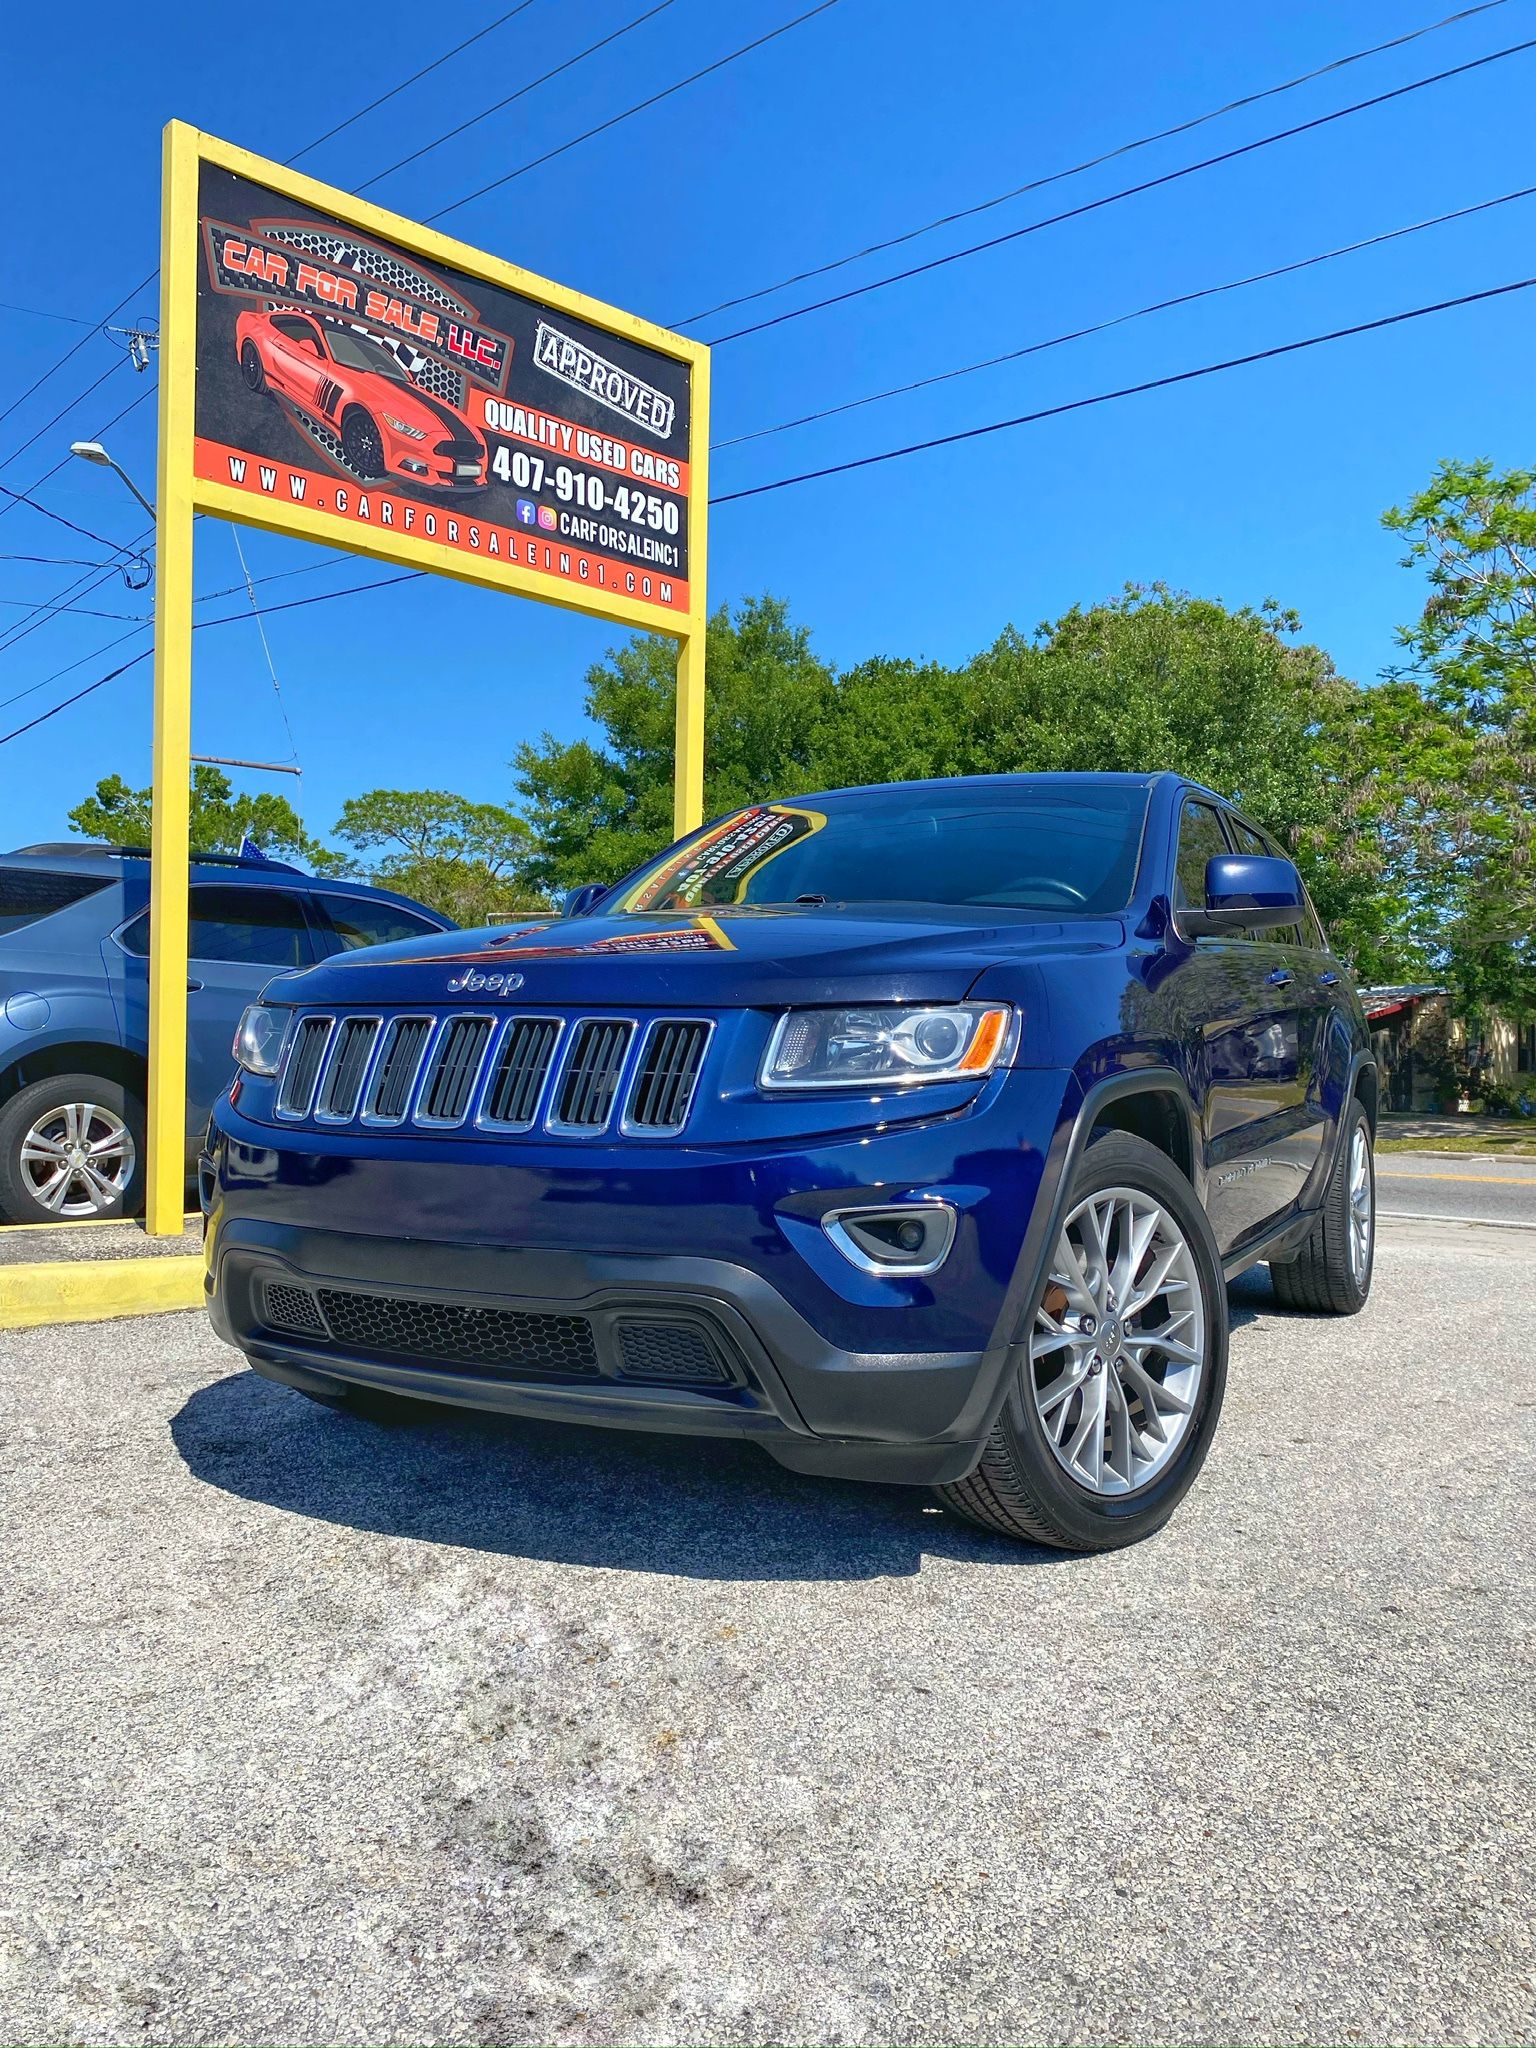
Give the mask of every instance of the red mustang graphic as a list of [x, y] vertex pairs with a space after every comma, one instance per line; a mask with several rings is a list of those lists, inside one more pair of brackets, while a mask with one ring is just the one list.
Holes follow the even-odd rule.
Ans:
[[337, 432], [346, 461], [358, 476], [370, 480], [393, 476], [441, 488], [476, 488], [486, 482], [487, 450], [483, 437], [460, 411], [411, 382], [397, 359], [384, 346], [353, 330], [322, 325], [299, 311], [242, 311], [236, 323], [236, 348], [245, 384], [254, 392], [276, 392]]

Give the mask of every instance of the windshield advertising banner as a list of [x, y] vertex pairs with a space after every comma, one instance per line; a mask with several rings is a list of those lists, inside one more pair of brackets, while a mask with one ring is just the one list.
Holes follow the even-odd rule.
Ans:
[[[269, 501], [262, 523], [283, 524], [280, 506], [309, 537], [334, 524], [336, 544], [389, 554], [391, 536], [428, 544], [445, 569], [495, 583], [499, 564], [519, 589], [602, 610], [614, 598], [682, 620], [690, 613], [690, 361], [592, 323], [557, 305], [433, 262], [206, 160], [199, 165], [194, 475], [201, 482]], [[420, 545], [401, 556], [422, 564]]]

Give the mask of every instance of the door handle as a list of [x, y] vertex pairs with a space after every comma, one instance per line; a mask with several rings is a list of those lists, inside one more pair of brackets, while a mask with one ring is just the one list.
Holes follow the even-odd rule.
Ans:
[[1265, 980], [1268, 985], [1276, 987], [1283, 987], [1289, 985], [1294, 979], [1293, 971], [1287, 968], [1281, 967], [1273, 970], [1266, 975]]
[[200, 992], [204, 987], [204, 983], [199, 980], [189, 978], [187, 982], [187, 993]]
[[1328, 971], [1319, 975], [1319, 985], [1326, 988], [1334, 987], [1339, 983], [1340, 977], [1337, 972]]

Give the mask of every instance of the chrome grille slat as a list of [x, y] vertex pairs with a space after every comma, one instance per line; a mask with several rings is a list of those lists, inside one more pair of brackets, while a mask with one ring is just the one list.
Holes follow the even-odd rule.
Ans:
[[550, 1129], [593, 1132], [605, 1129], [611, 1115], [634, 1029], [633, 1020], [590, 1017], [581, 1019], [572, 1032], [571, 1047], [560, 1082], [556, 1110], [548, 1119]]
[[509, 1131], [530, 1129], [535, 1122], [562, 1029], [561, 1019], [549, 1017], [514, 1017], [508, 1025], [481, 1113], [481, 1123]]
[[277, 1096], [277, 1113], [286, 1118], [301, 1120], [309, 1114], [321, 1066], [335, 1021], [328, 1015], [306, 1015], [301, 1019], [290, 1043]]
[[456, 1126], [466, 1115], [494, 1029], [494, 1019], [484, 1014], [452, 1016], [444, 1020], [428, 1059], [414, 1118], [417, 1123], [438, 1126]]
[[380, 1020], [376, 1017], [349, 1017], [341, 1021], [316, 1101], [314, 1113], [317, 1122], [349, 1122], [356, 1114], [370, 1059], [380, 1032]]
[[661, 1019], [649, 1028], [621, 1126], [626, 1131], [666, 1134], [681, 1130], [687, 1121], [711, 1029], [709, 1021], [698, 1019]]
[[360, 1123], [365, 1128], [467, 1129], [488, 1135], [545, 1131], [554, 1136], [591, 1139], [609, 1132], [651, 1138], [677, 1136], [693, 1116], [715, 1026], [710, 1018], [447, 1010], [374, 1014], [301, 1013], [294, 1024], [277, 1081], [275, 1112], [285, 1122], [308, 1121], [331, 1130]]
[[429, 1016], [406, 1015], [391, 1020], [366, 1094], [363, 1121], [378, 1124], [397, 1124], [403, 1121], [422, 1059], [433, 1030], [434, 1020]]

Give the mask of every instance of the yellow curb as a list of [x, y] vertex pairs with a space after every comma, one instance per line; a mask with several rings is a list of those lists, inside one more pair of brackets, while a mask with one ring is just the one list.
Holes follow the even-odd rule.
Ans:
[[204, 1304], [203, 1259], [195, 1254], [156, 1257], [22, 1264], [0, 1267], [0, 1329], [36, 1327], [43, 1324], [81, 1322], [194, 1308]]

